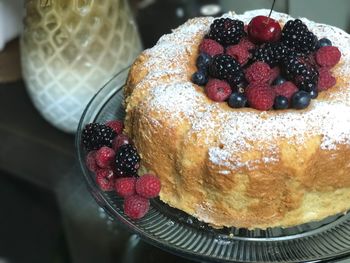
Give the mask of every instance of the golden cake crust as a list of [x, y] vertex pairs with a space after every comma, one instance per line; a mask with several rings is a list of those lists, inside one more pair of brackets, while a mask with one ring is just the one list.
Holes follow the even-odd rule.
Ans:
[[[127, 133], [132, 137], [141, 156], [144, 169], [155, 172], [160, 178], [162, 185], [160, 197], [164, 202], [216, 227], [231, 226], [250, 228], [262, 228], [278, 226], [286, 227], [321, 219], [337, 213], [344, 212], [350, 208], [350, 141], [350, 117], [345, 113], [350, 113], [350, 84], [348, 75], [350, 37], [343, 30], [305, 20], [304, 21], [318, 37], [334, 35], [334, 45], [338, 46], [342, 53], [342, 60], [334, 69], [334, 73], [337, 77], [337, 86], [322, 93], [307, 109], [299, 111], [294, 110], [261, 112], [253, 109], [232, 109], [224, 103], [215, 103], [207, 98], [201, 88], [190, 82], [190, 76], [195, 70], [195, 59], [198, 54], [198, 46], [213, 18], [197, 18], [189, 21], [172, 33], [161, 38], [154, 48], [144, 51], [137, 59], [131, 68], [125, 91], [126, 118], [125, 123]], [[247, 22], [254, 16], [268, 12], [265, 10], [258, 10], [239, 15], [230, 12], [227, 16], [240, 19]], [[283, 23], [292, 18], [287, 15], [275, 12], [273, 16]]]

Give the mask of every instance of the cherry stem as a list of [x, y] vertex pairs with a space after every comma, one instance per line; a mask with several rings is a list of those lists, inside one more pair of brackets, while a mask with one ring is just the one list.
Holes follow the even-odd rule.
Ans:
[[272, 6], [270, 10], [270, 12], [268, 16], [270, 18], [271, 15], [274, 8], [275, 2], [277, 0], [273, 0], [273, 2]]

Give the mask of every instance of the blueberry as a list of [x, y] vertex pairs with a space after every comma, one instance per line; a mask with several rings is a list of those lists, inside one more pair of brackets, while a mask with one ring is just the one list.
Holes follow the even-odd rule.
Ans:
[[328, 39], [327, 38], [323, 38], [319, 40], [317, 45], [317, 49], [318, 48], [326, 46], [332, 46], [332, 42]]
[[309, 92], [313, 90], [317, 89], [316, 84], [314, 82], [310, 81], [302, 81], [299, 85], [299, 89], [302, 90], [307, 91], [305, 92]]
[[247, 102], [247, 99], [244, 94], [237, 92], [233, 92], [230, 96], [228, 100], [228, 105], [233, 108], [241, 108], [245, 106]]
[[277, 96], [276, 97], [274, 101], [274, 109], [278, 110], [287, 109], [289, 105], [288, 99], [284, 96], [279, 95]]
[[318, 93], [317, 89], [314, 89], [309, 92], [311, 99], [313, 99], [317, 98], [318, 94]]
[[208, 81], [208, 77], [206, 72], [201, 70], [198, 71], [193, 74], [191, 79], [193, 83], [201, 86], [207, 85], [206, 84]]
[[205, 53], [200, 53], [198, 57], [197, 56], [196, 65], [198, 69], [206, 69], [208, 68], [211, 61], [211, 56]]
[[310, 103], [311, 97], [309, 93], [305, 91], [301, 90], [297, 92], [292, 96], [292, 107], [296, 109], [303, 109], [307, 107]]
[[283, 77], [282, 76], [278, 76], [272, 83], [272, 85], [279, 85], [284, 83], [285, 81], [286, 83], [286, 79]]

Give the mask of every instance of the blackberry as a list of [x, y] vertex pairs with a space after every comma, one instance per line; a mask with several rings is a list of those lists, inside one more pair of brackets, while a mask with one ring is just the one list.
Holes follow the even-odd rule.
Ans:
[[120, 146], [116, 154], [115, 167], [119, 176], [135, 176], [140, 165], [140, 157], [136, 149], [133, 145], [129, 144], [125, 144], [125, 145]]
[[274, 66], [287, 57], [294, 53], [291, 49], [284, 45], [280, 43], [267, 43], [267, 44], [254, 50], [252, 57], [252, 62], [260, 61], [264, 62], [270, 65], [270, 66]]
[[294, 56], [288, 56], [288, 57], [284, 59], [282, 63], [285, 75], [290, 80], [294, 80], [295, 83], [298, 84], [304, 81], [311, 82], [317, 84], [318, 76], [318, 72], [315, 67], [311, 64], [304, 62], [303, 58]]
[[239, 63], [232, 57], [228, 55], [224, 55], [223, 54], [219, 55], [216, 55], [213, 59], [211, 64], [209, 68], [210, 75], [213, 77], [224, 80], [228, 81], [231, 85], [235, 86], [239, 86], [240, 84], [244, 82], [244, 74], [242, 69]]
[[281, 41], [287, 46], [305, 54], [309, 54], [317, 49], [318, 41], [317, 37], [313, 33], [309, 31], [306, 25], [299, 19], [289, 20], [283, 28], [281, 36]]
[[218, 42], [223, 45], [225, 45], [238, 44], [241, 39], [245, 34], [244, 28], [244, 24], [242, 21], [238, 20], [233, 20], [229, 18], [220, 18], [220, 19], [213, 20], [215, 21], [210, 25], [210, 30], [208, 36], [210, 38]]
[[95, 150], [96, 150], [102, 147], [102, 146], [106, 146], [110, 147], [112, 146], [112, 142], [116, 134], [113, 129], [105, 125], [97, 123], [90, 123], [85, 126], [85, 127], [82, 132], [82, 142], [85, 147], [88, 151]]

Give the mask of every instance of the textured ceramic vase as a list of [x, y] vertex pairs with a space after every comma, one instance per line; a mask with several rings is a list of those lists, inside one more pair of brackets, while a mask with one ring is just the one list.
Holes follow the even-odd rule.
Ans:
[[91, 98], [111, 77], [130, 64], [141, 50], [141, 45], [139, 37], [130, 9], [126, 0], [26, 0], [26, 15], [24, 21], [24, 29], [21, 41], [21, 52], [23, 76], [33, 103], [46, 120], [61, 130], [68, 132], [75, 132], [81, 115], [86, 105]]

